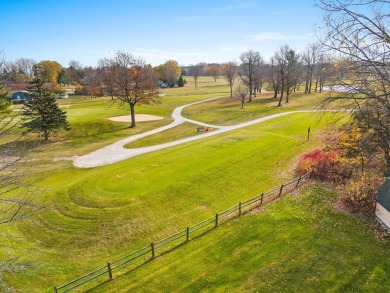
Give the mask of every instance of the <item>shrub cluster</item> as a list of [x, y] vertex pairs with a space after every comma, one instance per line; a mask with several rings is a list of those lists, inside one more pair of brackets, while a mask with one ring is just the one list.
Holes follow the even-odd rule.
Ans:
[[312, 171], [317, 176], [322, 179], [328, 178], [334, 171], [338, 161], [339, 157], [339, 152], [332, 150], [326, 150], [316, 149], [302, 156], [298, 164], [298, 173], [303, 174]]
[[297, 168], [298, 172], [301, 174], [313, 171], [316, 179], [327, 181], [334, 185], [340, 196], [341, 202], [347, 210], [353, 213], [357, 213], [372, 214], [374, 209], [374, 197], [383, 181], [383, 160], [379, 150], [372, 145], [372, 140], [354, 125], [344, 125], [343, 128], [338, 129], [337, 134], [331, 132], [330, 139], [326, 139], [326, 148], [322, 149], [316, 149], [302, 156], [299, 161]]
[[341, 197], [341, 201], [346, 208], [350, 211], [354, 213], [363, 213], [371, 216], [374, 211], [375, 205], [375, 201], [374, 197], [377, 192], [379, 187], [383, 182], [383, 178], [367, 173], [363, 173], [350, 179], [345, 185], [338, 185], [337, 190]]

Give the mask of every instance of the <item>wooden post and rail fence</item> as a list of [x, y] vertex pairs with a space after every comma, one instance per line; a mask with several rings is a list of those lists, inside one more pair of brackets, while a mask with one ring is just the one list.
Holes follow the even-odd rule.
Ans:
[[281, 185], [281, 186], [248, 200], [240, 202], [238, 204], [218, 213], [214, 216], [204, 220], [177, 233], [155, 242], [153, 242], [149, 245], [132, 252], [114, 261], [110, 262], [105, 265], [69, 282], [60, 286], [54, 288], [54, 293], [62, 293], [69, 292], [96, 279], [101, 278], [101, 282], [113, 280], [113, 271], [117, 270], [137, 260], [147, 260], [154, 259], [157, 255], [157, 251], [163, 252], [161, 248], [176, 241], [175, 247], [190, 240], [190, 235], [195, 232], [203, 229], [204, 232], [216, 228], [231, 219], [270, 202], [282, 196], [282, 193], [292, 189], [297, 188], [303, 179], [312, 177], [312, 171], [292, 181]]

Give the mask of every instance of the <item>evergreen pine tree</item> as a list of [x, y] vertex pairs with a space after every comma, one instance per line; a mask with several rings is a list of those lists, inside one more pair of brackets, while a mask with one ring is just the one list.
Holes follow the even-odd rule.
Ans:
[[180, 76], [177, 83], [178, 87], [184, 87], [184, 80], [181, 74]]
[[49, 135], [61, 128], [66, 130], [70, 130], [70, 126], [66, 118], [66, 112], [60, 109], [55, 98], [51, 93], [49, 89], [45, 88], [41, 73], [41, 69], [37, 64], [34, 68], [34, 79], [29, 84], [28, 88], [30, 100], [25, 103], [22, 113], [23, 114], [21, 128], [27, 128], [27, 132], [35, 132], [42, 133], [45, 141], [49, 139]]

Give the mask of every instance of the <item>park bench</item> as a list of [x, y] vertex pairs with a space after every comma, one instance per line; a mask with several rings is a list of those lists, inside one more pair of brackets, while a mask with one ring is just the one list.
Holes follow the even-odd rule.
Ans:
[[205, 131], [205, 129], [202, 125], [202, 127], [197, 127], [197, 132], [201, 132]]

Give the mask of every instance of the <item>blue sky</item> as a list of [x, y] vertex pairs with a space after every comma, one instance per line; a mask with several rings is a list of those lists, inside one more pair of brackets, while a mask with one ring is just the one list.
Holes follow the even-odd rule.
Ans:
[[11, 61], [21, 57], [39, 60], [55, 60], [67, 67], [69, 60], [77, 60], [85, 66], [96, 66], [99, 58], [108, 57], [118, 50], [130, 52], [136, 56], [142, 56], [146, 62], [155, 66], [171, 59], [177, 60], [182, 66], [202, 62], [223, 62], [237, 59], [241, 53], [250, 49], [259, 51], [265, 59], [269, 58], [280, 45], [287, 44], [299, 51], [316, 40], [314, 33], [316, 33], [315, 24], [321, 23], [321, 14], [314, 4], [314, 0], [240, 0], [195, 0], [191, 1], [151, 0], [70, 0], [66, 1], [60, 0], [0, 0], [0, 50], [4, 51], [7, 60]]

